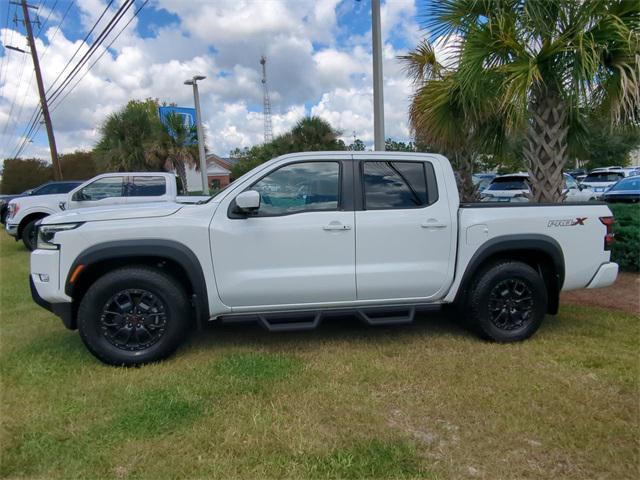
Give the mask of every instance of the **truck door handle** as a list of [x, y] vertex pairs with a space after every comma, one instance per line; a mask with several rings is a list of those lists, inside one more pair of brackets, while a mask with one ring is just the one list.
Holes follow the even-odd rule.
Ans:
[[330, 224], [323, 226], [323, 230], [328, 231], [344, 231], [351, 230], [352, 227], [350, 225], [346, 225], [338, 223], [330, 223]]
[[442, 223], [437, 222], [435, 219], [431, 219], [421, 224], [421, 227], [431, 229], [443, 229], [447, 227], [447, 225]]

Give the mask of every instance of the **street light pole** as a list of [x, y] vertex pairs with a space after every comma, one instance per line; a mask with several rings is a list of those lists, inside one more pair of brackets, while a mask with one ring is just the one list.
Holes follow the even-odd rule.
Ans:
[[374, 151], [385, 151], [384, 114], [383, 81], [382, 46], [381, 29], [380, 0], [372, 0], [372, 42], [373, 64], [373, 92], [374, 114]]
[[184, 82], [184, 84], [193, 86], [194, 101], [196, 112], [196, 120], [198, 144], [200, 169], [203, 189], [203, 194], [208, 194], [209, 189], [208, 186], [207, 170], [202, 123], [199, 95], [197, 81], [205, 79], [205, 76], [194, 76], [193, 78]]

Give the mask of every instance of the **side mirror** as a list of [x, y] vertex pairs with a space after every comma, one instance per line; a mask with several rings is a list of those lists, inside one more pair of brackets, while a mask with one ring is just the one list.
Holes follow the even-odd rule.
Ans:
[[259, 209], [261, 200], [260, 193], [254, 190], [249, 190], [241, 193], [235, 198], [235, 201], [237, 208], [244, 212], [250, 212], [255, 211]]
[[90, 200], [90, 198], [86, 195], [84, 194], [82, 190], [79, 190], [74, 193], [73, 194], [71, 198], [72, 201], [83, 201]]
[[59, 207], [62, 211], [66, 210], [66, 206], [67, 202], [62, 201], [60, 202], [59, 203]]

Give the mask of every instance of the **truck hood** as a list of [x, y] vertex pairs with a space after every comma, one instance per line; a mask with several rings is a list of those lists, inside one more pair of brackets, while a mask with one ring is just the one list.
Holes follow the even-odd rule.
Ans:
[[125, 205], [116, 205], [101, 207], [84, 208], [57, 213], [44, 218], [41, 224], [51, 224], [113, 220], [119, 220], [141, 218], [148, 218], [169, 216], [181, 209], [182, 205], [170, 202], [164, 202], [160, 203], [139, 204]]

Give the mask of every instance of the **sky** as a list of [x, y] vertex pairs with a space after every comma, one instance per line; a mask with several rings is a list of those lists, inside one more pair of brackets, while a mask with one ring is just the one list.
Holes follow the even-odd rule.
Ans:
[[[343, 138], [348, 145], [356, 135], [368, 145], [373, 144], [373, 118], [371, 64], [371, 0], [150, 0], [135, 18], [133, 14], [144, 2], [138, 0], [94, 57], [105, 53], [64, 100], [62, 95], [52, 105], [52, 117], [59, 153], [91, 148], [99, 140], [100, 128], [107, 115], [123, 107], [130, 99], [152, 98], [186, 107], [193, 107], [193, 90], [182, 82], [196, 74], [208, 77], [200, 83], [201, 108], [209, 150], [224, 157], [232, 150], [264, 142], [260, 56], [266, 55], [274, 134], [284, 133], [305, 115], [318, 115], [343, 132]], [[64, 73], [64, 77], [125, 0], [115, 0], [87, 41], [82, 42], [110, 0], [29, 0], [40, 7], [37, 14], [42, 26], [34, 25], [45, 88], [49, 90], [78, 47], [80, 53]], [[12, 23], [15, 15], [21, 20], [21, 10], [7, 0], [0, 0], [0, 153], [0, 159], [12, 156], [39, 101], [30, 56], [3, 48], [7, 44], [27, 50], [24, 25]], [[387, 0], [382, 3], [385, 135], [398, 140], [410, 140], [407, 111], [413, 87], [397, 57], [413, 48], [426, 33], [420, 26], [421, 12], [415, 0]], [[21, 156], [49, 158], [49, 151], [44, 125]], [[104, 47], [130, 19], [130, 24], [108, 50]]]

